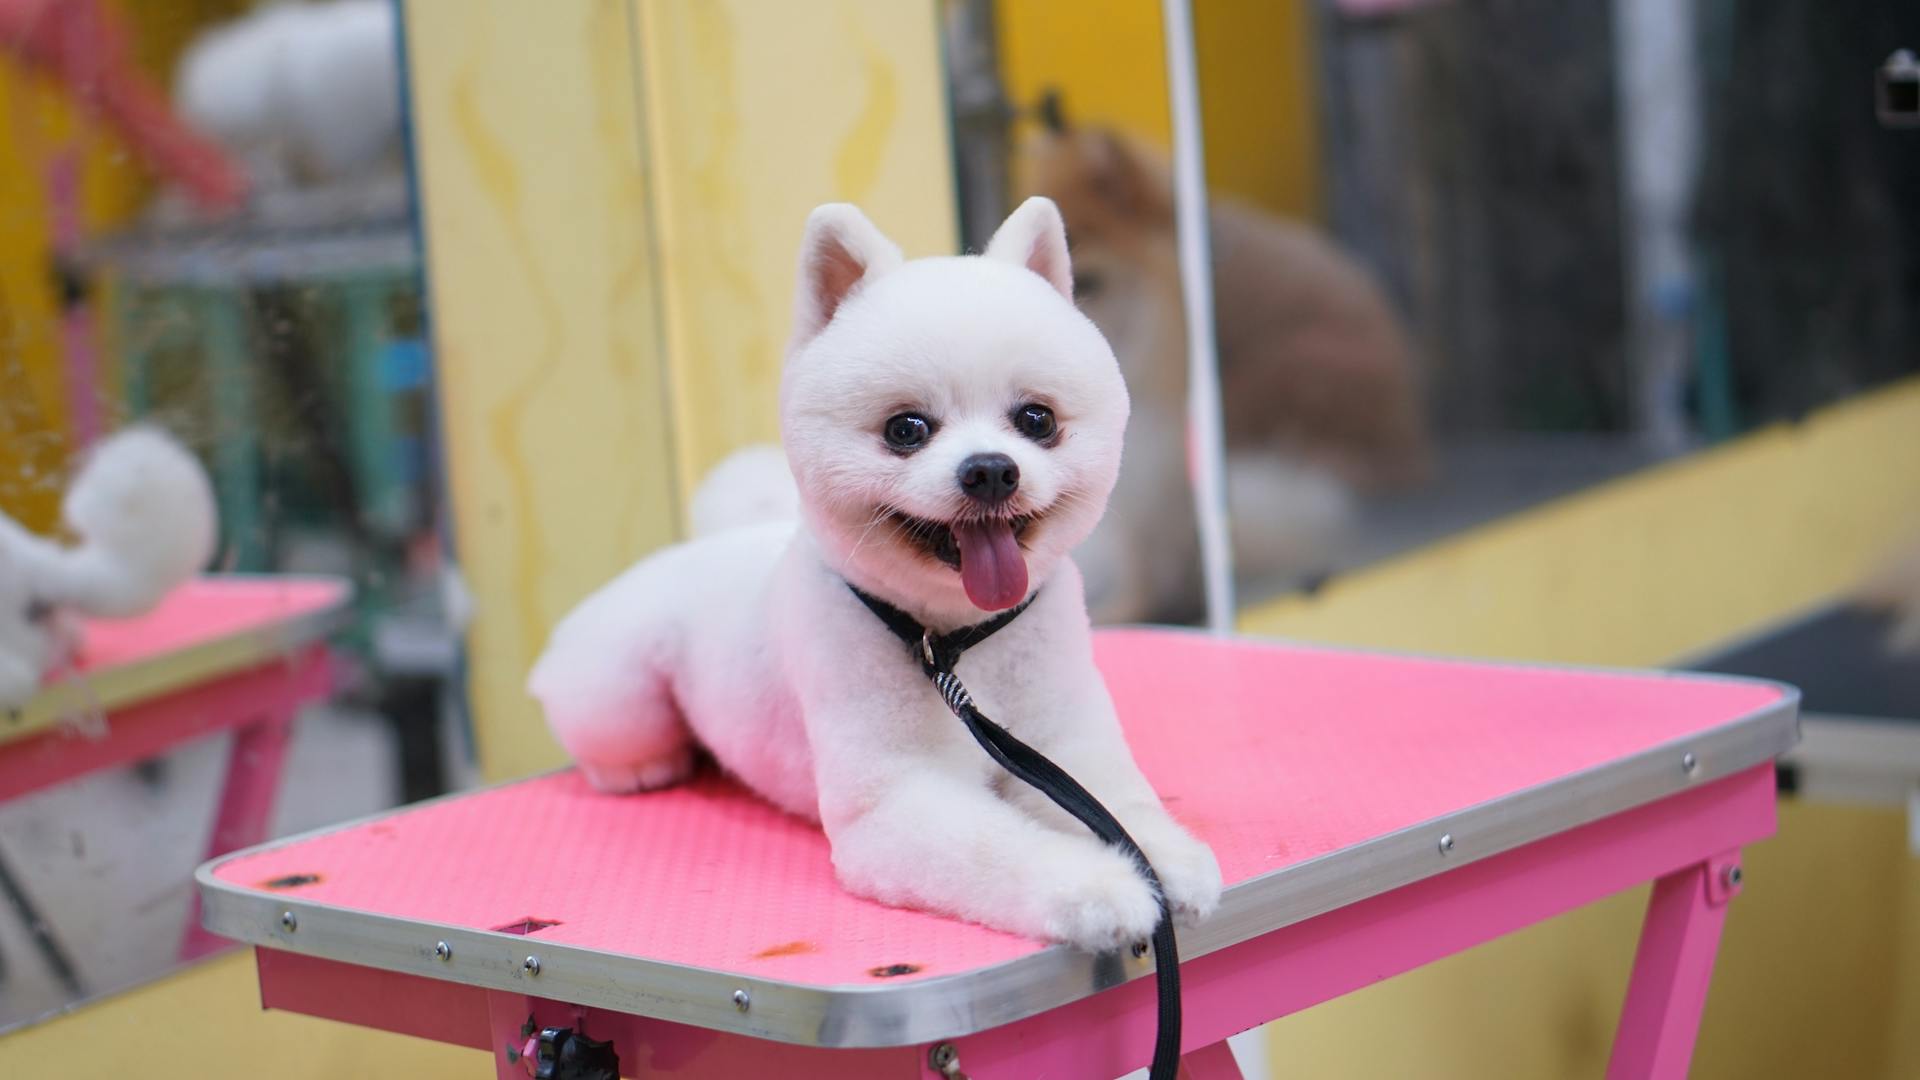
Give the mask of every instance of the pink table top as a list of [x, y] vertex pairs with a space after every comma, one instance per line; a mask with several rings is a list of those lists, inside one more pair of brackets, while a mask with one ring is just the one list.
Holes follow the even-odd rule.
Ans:
[[[1771, 760], [1796, 739], [1795, 691], [1770, 683], [1716, 677], [1492, 665], [1211, 639], [1183, 632], [1127, 630], [1099, 634], [1097, 652], [1138, 759], [1174, 814], [1216, 849], [1230, 888], [1218, 916], [1181, 937], [1189, 957]], [[641, 797], [599, 796], [568, 770], [232, 855], [201, 870], [210, 928], [245, 941], [370, 965], [716, 1025], [722, 1017], [670, 1007], [680, 996], [725, 1002], [727, 987], [752, 985], [757, 1020], [770, 990], [859, 994], [969, 981], [975, 992], [990, 992], [994, 978], [1055, 978], [1086, 993], [1087, 965], [1103, 961], [985, 928], [853, 898], [835, 884], [824, 836], [714, 776]], [[528, 953], [542, 956], [538, 988], [525, 987], [518, 962]], [[454, 959], [434, 964], [434, 946], [450, 940]], [[1454, 840], [1444, 856], [1435, 842], [1444, 831]], [[297, 933], [281, 925], [283, 911], [296, 915]], [[1108, 985], [1134, 973], [1094, 974]]]
[[77, 663], [51, 680], [31, 702], [0, 724], [0, 741], [49, 725], [77, 710], [107, 711], [261, 664], [324, 637], [344, 610], [352, 594], [343, 580], [316, 577], [231, 575], [202, 577], [173, 590], [153, 611], [136, 619], [87, 621]]

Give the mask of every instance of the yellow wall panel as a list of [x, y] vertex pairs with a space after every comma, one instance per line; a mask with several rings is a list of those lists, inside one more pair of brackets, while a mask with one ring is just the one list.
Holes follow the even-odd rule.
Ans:
[[1772, 427], [1734, 443], [1562, 499], [1335, 581], [1315, 596], [1291, 598], [1245, 613], [1240, 624], [1250, 632], [1372, 647], [1544, 661], [1628, 665], [1660, 664], [1829, 597], [1859, 581], [1914, 524], [1920, 504], [1920, 378], [1820, 412], [1803, 424]]
[[1070, 123], [1117, 127], [1165, 148], [1171, 141], [1160, 0], [1058, 0], [1046, 3], [1001, 0], [996, 6], [999, 58], [1007, 95], [1020, 107], [1032, 107], [1048, 89], [1058, 89]]
[[549, 628], [569, 607], [645, 551], [671, 541], [677, 533], [677, 506], [649, 212], [633, 14], [624, 0], [535, 5], [509, 0], [414, 0], [406, 8], [435, 351], [459, 559], [477, 604], [468, 644], [471, 698], [483, 769], [492, 778], [525, 774], [562, 760], [522, 684]]
[[488, 1060], [481, 1052], [284, 1012], [262, 1011], [251, 950], [242, 949], [208, 960], [178, 974], [10, 1034], [0, 1042], [0, 1074], [9, 1077], [59, 1077], [63, 1080], [195, 1080], [255, 1077], [266, 1080], [333, 1080], [344, 1076], [374, 1080], [464, 1080], [491, 1075]]
[[[1304, 0], [1249, 3], [1242, 0], [1192, 0], [1209, 187], [1277, 212], [1311, 220], [1320, 213], [1319, 134], [1311, 12]], [[1165, 149], [1172, 142], [1159, 0], [1002, 0], [996, 8], [1001, 67], [1009, 96], [1020, 106], [1032, 106], [1048, 88], [1059, 88], [1070, 122], [1121, 128]]]
[[698, 4], [639, 0], [647, 62], [644, 68], [652, 157], [658, 177], [661, 250], [681, 483], [687, 491], [716, 460], [743, 444], [777, 438], [777, 389], [803, 221], [815, 204], [831, 201], [857, 202], [910, 256], [953, 253], [957, 246], [949, 126], [934, 4], [871, 0], [794, 4], [771, 0], [715, 0]]

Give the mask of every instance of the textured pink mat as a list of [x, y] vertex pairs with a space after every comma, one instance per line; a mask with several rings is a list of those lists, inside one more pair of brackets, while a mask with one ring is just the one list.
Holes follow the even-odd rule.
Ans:
[[81, 655], [72, 670], [90, 673], [141, 661], [250, 632], [274, 632], [290, 619], [323, 613], [345, 602], [348, 590], [342, 582], [319, 579], [233, 576], [199, 578], [171, 592], [155, 610], [139, 618], [119, 620], [93, 620], [85, 623]]
[[[1734, 721], [1781, 700], [1771, 686], [1678, 676], [1603, 674], [1458, 663], [1212, 640], [1193, 634], [1129, 630], [1101, 634], [1097, 650], [1138, 758], [1174, 813], [1215, 847], [1230, 884]], [[527, 928], [539, 939], [774, 980], [829, 986], [932, 977], [996, 964], [1039, 949], [1038, 943], [938, 917], [882, 907], [847, 895], [834, 882], [824, 836], [714, 777], [642, 797], [600, 797], [570, 771], [422, 807], [334, 833], [237, 858], [218, 867], [216, 876], [230, 884], [297, 895], [301, 900], [473, 929]]]

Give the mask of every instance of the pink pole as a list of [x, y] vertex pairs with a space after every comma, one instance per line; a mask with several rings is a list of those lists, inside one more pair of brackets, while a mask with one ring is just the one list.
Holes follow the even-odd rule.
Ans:
[[[283, 767], [294, 707], [284, 706], [258, 721], [235, 729], [223, 789], [208, 847], [208, 859], [264, 841], [267, 837]], [[182, 960], [192, 960], [225, 946], [229, 942], [210, 933], [201, 926], [199, 893], [196, 889], [181, 950]]]
[[1220, 1041], [1182, 1055], [1177, 1080], [1243, 1080], [1243, 1075], [1227, 1042]]
[[1683, 1080], [1687, 1075], [1731, 893], [1738, 888], [1738, 860], [1732, 855], [1694, 864], [1656, 880], [1651, 893], [1625, 1003], [1619, 1023], [1607, 1074], [1609, 1080]]
[[[63, 379], [73, 446], [79, 450], [91, 445], [101, 433], [95, 328], [82, 286], [78, 292], [62, 296], [61, 328]], [[83, 239], [80, 204], [81, 148], [76, 142], [59, 151], [47, 165], [46, 180], [52, 226], [52, 253], [62, 275], [78, 273], [76, 257]]]

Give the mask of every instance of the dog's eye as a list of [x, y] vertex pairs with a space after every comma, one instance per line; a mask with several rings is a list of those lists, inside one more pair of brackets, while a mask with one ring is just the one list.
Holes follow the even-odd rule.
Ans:
[[1053, 437], [1056, 431], [1056, 423], [1053, 411], [1045, 405], [1029, 403], [1016, 408], [1012, 416], [1013, 425], [1020, 433], [1036, 442], [1045, 442]]
[[884, 433], [887, 444], [895, 450], [912, 451], [923, 445], [932, 435], [933, 425], [926, 417], [912, 413], [902, 413], [887, 419]]

